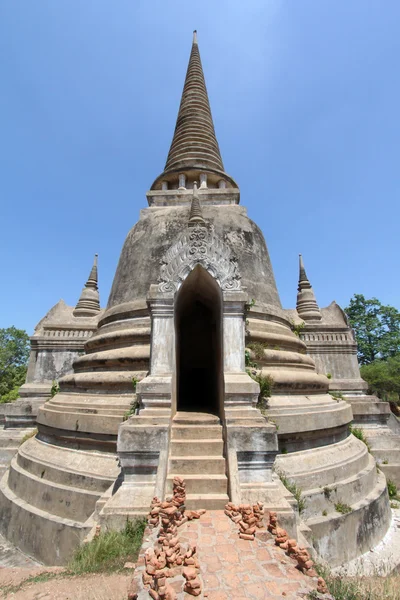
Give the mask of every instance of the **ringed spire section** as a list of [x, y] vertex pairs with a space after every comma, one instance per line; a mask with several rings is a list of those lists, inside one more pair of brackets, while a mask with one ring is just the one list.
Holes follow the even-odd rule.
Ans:
[[225, 173], [219, 145], [216, 137], [206, 85], [199, 50], [196, 31], [194, 31], [191, 51], [177, 119], [174, 134], [163, 173], [156, 179], [151, 188], [152, 190], [163, 189], [181, 189], [193, 188], [193, 181], [200, 181], [200, 188], [213, 188], [238, 187], [233, 179]]

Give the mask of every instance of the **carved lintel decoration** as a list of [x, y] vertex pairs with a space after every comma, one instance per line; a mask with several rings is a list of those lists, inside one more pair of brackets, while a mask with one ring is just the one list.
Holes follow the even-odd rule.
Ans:
[[178, 242], [168, 249], [160, 262], [161, 266], [159, 280], [159, 291], [166, 293], [174, 293], [179, 287], [196, 265], [201, 265], [217, 280], [222, 290], [241, 290], [241, 278], [238, 267], [238, 261], [227, 244], [221, 238], [216, 235], [213, 226], [197, 226], [184, 232]]

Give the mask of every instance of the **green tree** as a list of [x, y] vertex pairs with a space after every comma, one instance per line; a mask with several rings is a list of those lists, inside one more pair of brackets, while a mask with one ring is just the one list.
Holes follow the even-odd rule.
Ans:
[[25, 381], [30, 348], [29, 343], [29, 337], [26, 331], [13, 327], [0, 329], [0, 403], [9, 402], [15, 400], [18, 396], [18, 389]]
[[362, 365], [366, 365], [378, 359], [385, 359], [395, 356], [400, 353], [400, 313], [395, 307], [382, 305], [380, 301], [375, 298], [367, 299], [361, 294], [355, 294], [351, 299], [348, 307], [344, 309], [348, 317], [349, 321], [355, 332], [358, 346], [358, 357], [359, 361]]
[[361, 375], [365, 381], [369, 384], [369, 389], [378, 395], [381, 399], [389, 401], [398, 401], [400, 392], [400, 353], [395, 356], [390, 357], [386, 360], [377, 360], [361, 367]]

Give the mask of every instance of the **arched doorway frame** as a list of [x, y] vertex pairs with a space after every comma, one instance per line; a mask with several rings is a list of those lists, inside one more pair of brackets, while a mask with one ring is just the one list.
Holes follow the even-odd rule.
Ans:
[[[201, 265], [197, 264], [186, 277], [175, 294], [174, 305], [175, 340], [176, 366], [175, 370], [176, 384], [176, 410], [196, 410], [202, 412], [211, 412], [219, 415], [223, 415], [223, 341], [222, 292], [218, 281]], [[189, 371], [192, 375], [189, 380]]]

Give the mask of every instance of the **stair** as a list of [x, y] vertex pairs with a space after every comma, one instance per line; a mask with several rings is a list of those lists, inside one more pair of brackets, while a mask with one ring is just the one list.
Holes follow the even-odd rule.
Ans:
[[172, 491], [173, 477], [177, 475], [183, 477], [186, 483], [186, 507], [193, 510], [203, 508], [210, 510], [221, 510], [229, 500], [227, 493], [228, 485], [225, 462], [223, 454], [224, 445], [223, 441], [222, 426], [218, 417], [212, 414], [196, 412], [186, 412], [180, 411], [175, 416], [172, 423], [170, 453], [168, 466], [167, 487], [168, 494]]

